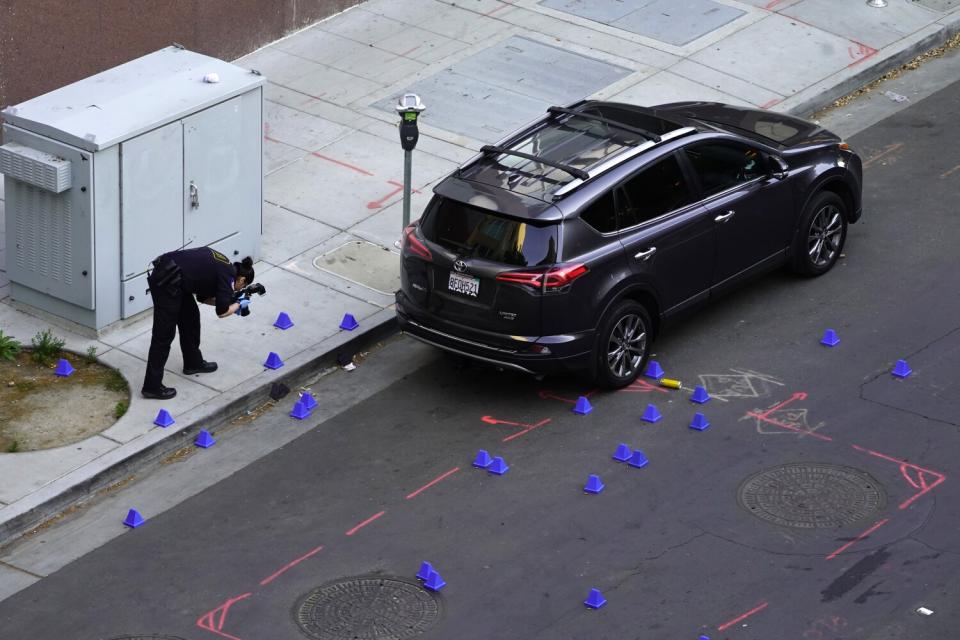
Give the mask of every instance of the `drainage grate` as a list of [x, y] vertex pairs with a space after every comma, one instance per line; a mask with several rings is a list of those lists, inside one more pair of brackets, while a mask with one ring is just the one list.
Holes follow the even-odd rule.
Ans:
[[306, 635], [315, 640], [401, 640], [422, 634], [440, 619], [440, 602], [429, 592], [419, 585], [396, 578], [376, 577], [359, 577], [340, 580], [317, 588], [302, 598], [294, 612], [295, 621]]
[[821, 463], [790, 463], [761, 471], [746, 479], [739, 488], [738, 499], [741, 505], [759, 518], [778, 525], [799, 528], [836, 528], [856, 523], [883, 509], [886, 504], [886, 495], [879, 482], [867, 473], [850, 467]]

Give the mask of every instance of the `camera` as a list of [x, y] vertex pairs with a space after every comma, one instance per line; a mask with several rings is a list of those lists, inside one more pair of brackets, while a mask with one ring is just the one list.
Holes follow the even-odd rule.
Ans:
[[[235, 292], [233, 301], [242, 303], [245, 299], [249, 304], [250, 298], [253, 294], [261, 295], [265, 295], [266, 291], [264, 285], [257, 283], [252, 283]], [[239, 310], [239, 314], [244, 317], [250, 314], [250, 311], [248, 305], [242, 305]]]

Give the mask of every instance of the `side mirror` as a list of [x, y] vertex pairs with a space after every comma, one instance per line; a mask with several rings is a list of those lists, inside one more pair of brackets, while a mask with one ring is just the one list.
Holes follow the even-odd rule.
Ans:
[[785, 160], [779, 156], [770, 156], [769, 160], [771, 172], [771, 176], [779, 180], [785, 179], [789, 172], [789, 167]]

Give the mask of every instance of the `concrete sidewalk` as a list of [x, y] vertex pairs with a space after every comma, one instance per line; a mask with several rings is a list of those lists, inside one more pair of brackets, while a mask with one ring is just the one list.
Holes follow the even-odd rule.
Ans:
[[[400, 236], [402, 160], [392, 105], [403, 91], [419, 92], [428, 108], [421, 118], [421, 139], [414, 157], [413, 219], [418, 217], [435, 183], [480, 148], [543, 113], [547, 106], [568, 103], [586, 96], [648, 105], [679, 100], [713, 100], [807, 114], [954, 35], [960, 24], [960, 0], [890, 0], [886, 9], [871, 8], [862, 0], [516, 0], [464, 0], [456, 6], [436, 0], [372, 0], [236, 61], [267, 76], [264, 134], [265, 196], [262, 253], [256, 274], [269, 293], [254, 300], [251, 316], [219, 322], [210, 311], [203, 325], [203, 354], [221, 365], [216, 375], [183, 377], [179, 348], [173, 347], [165, 383], [179, 389], [175, 400], [163, 404], [138, 398], [150, 338], [151, 314], [93, 340], [20, 310], [9, 298], [2, 235], [0, 239], [0, 328], [27, 345], [36, 332], [50, 326], [78, 354], [95, 345], [103, 362], [118, 368], [129, 379], [134, 396], [128, 413], [105, 432], [73, 445], [38, 452], [0, 453], [0, 543], [29, 529], [74, 500], [129, 474], [135, 466], [185, 445], [197, 430], [213, 426], [263, 401], [272, 382], [302, 385], [339, 351], [351, 351], [391, 326], [399, 260], [394, 243]], [[151, 424], [160, 407], [174, 415], [177, 424], [164, 430]], [[279, 353], [286, 365], [275, 372], [261, 366], [270, 350]], [[280, 311], [288, 312], [296, 326], [284, 332], [271, 326]], [[338, 327], [344, 313], [354, 314], [361, 326], [351, 333]], [[2, 185], [0, 181], [0, 234], [3, 230]], [[363, 385], [363, 366], [351, 374]]]

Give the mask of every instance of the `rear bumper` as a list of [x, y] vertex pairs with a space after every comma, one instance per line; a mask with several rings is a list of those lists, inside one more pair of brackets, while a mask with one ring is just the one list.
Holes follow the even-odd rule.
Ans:
[[[397, 293], [396, 311], [398, 324], [402, 332], [422, 342], [490, 365], [533, 375], [579, 371], [588, 369], [591, 363], [593, 332], [556, 336], [526, 337], [498, 336], [499, 340], [494, 341], [484, 333], [424, 314], [410, 304], [401, 291]], [[550, 350], [549, 354], [529, 352], [529, 348], [534, 344], [547, 346]], [[511, 337], [516, 344], [515, 348], [501, 346], [509, 341]]]

